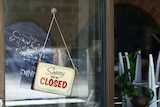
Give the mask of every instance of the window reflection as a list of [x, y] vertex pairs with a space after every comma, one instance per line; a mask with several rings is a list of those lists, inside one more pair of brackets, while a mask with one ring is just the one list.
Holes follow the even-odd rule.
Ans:
[[[103, 12], [102, 0], [98, 1], [99, 0], [88, 1], [90, 0], [77, 0], [75, 1], [69, 0], [66, 1], [62, 0], [10, 0], [5, 0], [5, 48], [6, 56], [5, 54], [6, 70], [6, 81], [5, 85], [6, 91], [6, 105], [10, 106], [17, 105], [24, 101], [21, 105], [26, 106], [47, 106], [49, 107], [54, 105], [54, 107], [88, 107], [92, 106], [97, 107], [101, 107], [105, 105], [102, 101], [103, 101], [105, 97], [102, 97], [105, 95], [104, 76], [105, 72], [103, 72], [104, 68], [102, 68], [102, 61], [105, 59], [102, 59], [102, 39], [104, 35], [102, 28], [104, 25], [102, 16]], [[58, 9], [56, 16], [60, 26], [73, 60], [79, 72], [76, 76], [73, 87], [72, 95], [70, 97], [42, 92], [36, 91], [31, 89], [36, 68], [36, 66], [39, 56], [40, 50], [43, 45], [50, 22], [51, 18], [51, 14], [50, 11], [53, 7]], [[67, 54], [57, 28], [55, 24], [54, 24], [51, 31], [47, 45], [43, 53], [42, 61], [46, 62], [70, 67], [71, 65], [70, 60]], [[39, 101], [39, 104], [36, 104], [36, 101]]]

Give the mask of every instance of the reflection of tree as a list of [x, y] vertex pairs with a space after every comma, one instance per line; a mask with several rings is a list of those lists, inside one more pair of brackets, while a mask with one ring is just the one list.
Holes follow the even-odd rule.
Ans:
[[146, 36], [152, 36], [160, 45], [160, 40], [156, 33], [158, 33], [158, 30], [156, 28], [150, 27], [146, 27]]
[[159, 38], [160, 34], [159, 32], [160, 28], [159, 27], [151, 26], [146, 26], [146, 38], [148, 38], [148, 42], [149, 44], [147, 46], [147, 51], [157, 56], [160, 49], [159, 44], [160, 46], [160, 36]]
[[156, 34], [152, 33], [152, 38], [153, 36], [155, 40], [160, 44], [160, 40], [157, 36]]

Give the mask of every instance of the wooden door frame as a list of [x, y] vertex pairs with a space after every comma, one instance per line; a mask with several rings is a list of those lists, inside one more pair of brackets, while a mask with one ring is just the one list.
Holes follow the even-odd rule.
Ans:
[[4, 100], [3, 101], [3, 107], [4, 107], [5, 103], [4, 105], [5, 101], [5, 73], [4, 75], [5, 70], [5, 66], [4, 59], [5, 55], [4, 51], [5, 53], [4, 48], [4, 15], [3, 17], [4, 13], [4, 0], [0, 0], [0, 14], [1, 12], [0, 17], [0, 44], [1, 42], [0, 47], [0, 99]]
[[114, 0], [106, 0], [106, 107], [114, 107]]

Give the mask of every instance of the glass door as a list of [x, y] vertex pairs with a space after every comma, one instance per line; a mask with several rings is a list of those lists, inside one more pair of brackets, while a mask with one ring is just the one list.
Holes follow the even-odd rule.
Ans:
[[[4, 0], [4, 22], [5, 54], [5, 102], [6, 106], [21, 106], [30, 107], [34, 106], [51, 107], [71, 107], [105, 107], [107, 98], [106, 97], [106, 92], [107, 88], [106, 83], [107, 79], [106, 78], [106, 33], [106, 1], [104, 0], [45, 0]], [[38, 91], [33, 89], [37, 66], [37, 63], [40, 56], [40, 53], [42, 53], [42, 61], [46, 63], [52, 64], [64, 67], [70, 67], [74, 64], [78, 71], [75, 76], [70, 96], [66, 96], [62, 94], [57, 94], [44, 91]], [[51, 30], [49, 27], [51, 23], [52, 14], [51, 10], [56, 7], [56, 20], [53, 21], [53, 24]], [[60, 78], [63, 74], [57, 71], [52, 72], [53, 76], [58, 75]], [[47, 35], [50, 29], [49, 37], [47, 41], [43, 51], [42, 51], [45, 41]], [[57, 20], [59, 26], [55, 25]], [[65, 47], [64, 43], [62, 42], [66, 42], [66, 47]], [[58, 83], [57, 86], [62, 87]], [[47, 84], [47, 79], [44, 83]], [[62, 35], [65, 38], [61, 38]]]

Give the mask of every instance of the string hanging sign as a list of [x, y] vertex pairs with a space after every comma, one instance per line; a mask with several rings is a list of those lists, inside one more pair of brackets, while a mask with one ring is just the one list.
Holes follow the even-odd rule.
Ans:
[[[56, 17], [56, 13], [57, 11], [54, 7], [52, 10], [51, 8], [52, 18], [47, 34], [47, 35], [45, 39], [44, 44], [40, 51], [40, 55], [39, 60], [37, 66], [37, 68], [34, 81], [33, 89], [36, 90], [52, 93], [61, 95], [70, 96], [72, 92], [72, 89], [76, 72], [77, 70], [74, 64], [69, 51], [62, 33], [57, 20]], [[42, 52], [45, 48], [49, 35], [49, 34], [50, 33], [54, 20], [58, 29], [64, 45], [70, 60], [73, 67], [74, 68], [68, 67], [67, 67], [56, 65], [49, 63], [43, 62], [41, 61], [43, 53]]]

